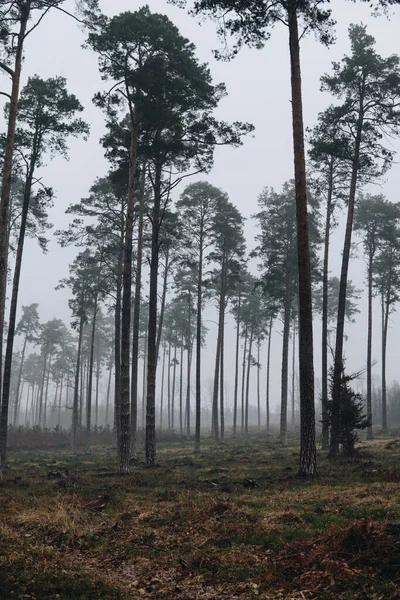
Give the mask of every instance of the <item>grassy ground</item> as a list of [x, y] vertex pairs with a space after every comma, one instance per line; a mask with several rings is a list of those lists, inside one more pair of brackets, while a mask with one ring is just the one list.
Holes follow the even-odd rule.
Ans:
[[230, 442], [219, 448], [204, 443], [200, 456], [194, 456], [190, 445], [173, 444], [158, 450], [159, 467], [148, 471], [139, 463], [128, 477], [118, 477], [114, 453], [104, 448], [96, 449], [92, 455], [73, 455], [66, 451], [15, 451], [10, 453], [8, 471], [0, 492], [0, 599], [124, 600], [132, 598], [177, 600], [246, 599], [400, 599], [400, 441], [379, 440], [362, 444], [355, 460], [330, 463], [322, 452], [319, 457], [319, 477], [310, 482], [297, 478], [298, 448], [294, 445], [284, 450], [265, 438], [260, 437], [247, 441]]

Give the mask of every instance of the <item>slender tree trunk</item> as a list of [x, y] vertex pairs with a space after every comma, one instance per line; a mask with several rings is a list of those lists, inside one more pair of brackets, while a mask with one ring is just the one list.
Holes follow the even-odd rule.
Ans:
[[160, 431], [162, 431], [163, 419], [163, 409], [164, 393], [165, 371], [166, 348], [166, 346], [164, 342], [163, 352], [162, 371], [161, 388], [160, 409]]
[[331, 162], [330, 167], [328, 190], [326, 213], [324, 239], [323, 277], [322, 286], [322, 332], [321, 349], [322, 371], [322, 390], [321, 397], [322, 419], [322, 435], [321, 442], [323, 450], [327, 450], [329, 445], [329, 430], [328, 407], [328, 293], [329, 271], [329, 258], [330, 236], [332, 211], [333, 183], [333, 162]]
[[105, 427], [107, 428], [109, 420], [109, 415], [110, 395], [111, 384], [112, 370], [112, 361], [109, 367], [108, 383], [107, 384], [106, 407], [105, 422]]
[[382, 368], [381, 372], [382, 376], [382, 384], [381, 382], [382, 390], [382, 433], [388, 433], [387, 412], [387, 397], [386, 374], [386, 362], [387, 340], [390, 305], [389, 303], [390, 295], [390, 291], [387, 295], [387, 299], [382, 301]]
[[171, 417], [172, 431], [174, 434], [175, 430], [175, 401], [176, 379], [176, 374], [177, 352], [176, 339], [174, 345], [173, 369], [172, 384], [171, 407]]
[[202, 332], [202, 296], [203, 274], [203, 250], [204, 226], [202, 221], [201, 225], [199, 245], [198, 281], [197, 282], [197, 306], [196, 329], [196, 366], [195, 381], [196, 403], [195, 408], [196, 412], [195, 419], [195, 442], [194, 453], [200, 453], [200, 440], [201, 418], [201, 354]]
[[85, 452], [90, 454], [91, 434], [91, 420], [92, 398], [93, 372], [94, 361], [95, 339], [97, 316], [97, 310], [98, 300], [96, 295], [94, 305], [91, 336], [90, 347], [88, 370], [87, 392], [86, 413], [86, 437]]
[[248, 435], [249, 408], [249, 399], [250, 379], [251, 367], [252, 349], [254, 332], [252, 327], [251, 329], [249, 342], [249, 346], [247, 362], [247, 367], [246, 390], [246, 394], [245, 415], [245, 435]]
[[212, 414], [212, 422], [214, 435], [217, 443], [220, 443], [220, 431], [218, 413], [219, 380], [220, 372], [221, 352], [224, 312], [224, 298], [225, 260], [224, 256], [223, 261], [221, 275], [221, 282], [219, 298], [219, 308], [218, 327], [217, 340], [215, 364], [213, 393]]
[[373, 252], [371, 249], [369, 254], [368, 275], [368, 328], [367, 351], [367, 415], [370, 423], [367, 430], [367, 439], [373, 439], [372, 416], [372, 306], [373, 284]]
[[260, 433], [261, 427], [261, 413], [260, 392], [260, 367], [261, 369], [260, 361], [260, 345], [261, 343], [259, 338], [258, 337], [257, 344], [257, 406], [258, 426], [258, 430]]
[[236, 438], [237, 423], [238, 401], [238, 391], [239, 369], [239, 362], [240, 340], [240, 330], [241, 308], [241, 291], [239, 287], [238, 302], [238, 310], [236, 328], [236, 340], [235, 363], [235, 369], [234, 392], [233, 421], [233, 438]]
[[272, 333], [273, 319], [271, 316], [270, 321], [268, 339], [267, 361], [266, 384], [266, 430], [268, 436], [270, 432], [270, 370], [271, 348], [271, 339]]
[[22, 374], [25, 356], [27, 341], [27, 337], [25, 337], [21, 355], [21, 359], [18, 377], [17, 387], [15, 396], [14, 415], [13, 422], [16, 427], [18, 424], [19, 404], [20, 386], [21, 388]]
[[[287, 423], [288, 401], [288, 376], [289, 354], [290, 322], [292, 298], [291, 297], [291, 268], [288, 257], [285, 278], [286, 278], [285, 287], [284, 316], [283, 332], [282, 355], [281, 382], [281, 402], [280, 425], [280, 441], [283, 446], [287, 446]], [[290, 250], [288, 250], [288, 255], [289, 257]]]
[[97, 346], [96, 369], [96, 379], [95, 402], [95, 428], [97, 432], [99, 421], [99, 391], [100, 369], [100, 352], [98, 344]]
[[224, 348], [225, 326], [225, 298], [224, 303], [223, 317], [221, 327], [221, 331], [220, 370], [221, 370], [220, 375], [220, 433], [221, 443], [224, 443], [225, 437], [225, 415], [224, 382]]
[[291, 427], [293, 433], [296, 427], [295, 416], [295, 360], [296, 338], [296, 322], [293, 318], [293, 336], [292, 359], [292, 385], [291, 389], [292, 411], [291, 416], [292, 420]]
[[343, 370], [343, 357], [344, 335], [346, 301], [348, 272], [354, 216], [356, 191], [357, 187], [360, 151], [363, 122], [363, 109], [361, 100], [360, 105], [357, 129], [349, 195], [347, 218], [343, 251], [339, 292], [338, 309], [334, 363], [332, 398], [331, 425], [331, 435], [329, 456], [333, 458], [339, 454], [340, 422], [341, 388], [341, 382]]
[[300, 408], [301, 440], [299, 468], [299, 474], [306, 476], [314, 476], [317, 471], [315, 435], [314, 376], [313, 355], [313, 332], [312, 309], [311, 274], [307, 206], [307, 196], [302, 98], [299, 37], [297, 18], [297, 0], [290, 0], [288, 12], [292, 102], [293, 134], [297, 233], [299, 284], [299, 357], [300, 379]]
[[38, 421], [39, 427], [42, 427], [42, 420], [45, 421], [43, 417], [43, 404], [45, 387], [46, 375], [47, 359], [48, 357], [47, 348], [44, 353], [43, 369], [42, 378], [40, 389], [39, 408], [39, 414]]
[[[24, 193], [20, 228], [18, 240], [13, 280], [6, 348], [3, 377], [3, 386], [1, 389], [1, 384], [2, 378], [0, 373], [1, 406], [0, 423], [0, 482], [2, 479], [5, 467], [6, 455], [8, 420], [9, 402], [12, 366], [13, 349], [15, 334], [19, 287], [23, 253], [24, 241], [30, 201], [33, 176], [36, 162], [36, 152], [37, 136], [35, 132], [34, 141], [34, 148], [32, 152], [27, 179], [24, 188]], [[3, 339], [4, 309], [5, 295], [3, 301], [2, 278], [1, 266], [2, 262], [1, 255], [2, 250], [0, 241], [0, 372], [2, 371], [1, 364]], [[17, 388], [16, 404], [15, 411], [18, 411], [18, 406], [19, 384]], [[26, 339], [25, 339], [20, 372], [21, 373], [26, 345]], [[3, 192], [0, 200], [3, 202]]]
[[120, 442], [119, 443], [121, 426], [120, 418], [121, 394], [120, 395], [121, 387], [121, 313], [122, 291], [122, 275], [123, 253], [123, 239], [124, 235], [122, 232], [121, 239], [121, 244], [118, 261], [117, 282], [115, 312], [115, 330], [114, 343], [115, 347], [114, 351], [115, 357], [114, 398], [114, 429], [117, 448], [119, 448]]
[[150, 268], [149, 304], [148, 345], [147, 395], [146, 420], [146, 436], [145, 445], [146, 467], [154, 467], [156, 463], [155, 415], [156, 378], [157, 360], [157, 307], [158, 285], [159, 249], [159, 235], [161, 223], [161, 165], [156, 165], [154, 192], [154, 203], [152, 219], [152, 234]]
[[147, 367], [147, 351], [148, 335], [146, 331], [144, 338], [144, 344], [143, 367], [142, 391], [142, 429], [145, 430], [145, 423], [146, 403], [146, 399]]
[[57, 425], [60, 429], [61, 417], [61, 410], [62, 400], [63, 386], [63, 382], [64, 376], [62, 372], [61, 374], [60, 389], [58, 407], [58, 412]]
[[188, 441], [190, 438], [191, 430], [191, 423], [190, 412], [191, 408], [190, 404], [191, 386], [191, 374], [192, 352], [192, 346], [191, 317], [191, 295], [189, 291], [188, 322], [188, 330], [187, 353], [187, 377], [186, 400], [186, 434]]
[[168, 425], [168, 431], [171, 432], [171, 341], [169, 341], [168, 348], [168, 361], [167, 384], [167, 405]]
[[45, 397], [44, 402], [44, 407], [43, 426], [45, 430], [47, 423], [47, 412], [48, 396], [49, 382], [50, 376], [51, 364], [52, 356], [50, 355], [48, 363], [48, 367], [47, 371], [46, 380]]
[[[0, 207], [0, 391], [3, 387], [2, 382], [2, 355], [4, 328], [5, 306], [7, 283], [8, 251], [8, 231], [10, 195], [17, 115], [21, 73], [23, 57], [23, 49], [27, 25], [31, 11], [30, 0], [20, 6], [20, 25], [19, 32], [15, 40], [15, 51], [14, 70], [9, 70], [12, 80], [12, 87], [8, 115], [7, 134], [3, 162]], [[8, 405], [7, 403], [0, 417], [0, 482], [2, 479], [5, 466], [7, 435]]]
[[135, 113], [131, 120], [131, 135], [129, 169], [129, 175], [128, 198], [126, 215], [124, 253], [122, 283], [122, 306], [121, 329], [121, 358], [120, 407], [120, 433], [118, 445], [119, 466], [121, 474], [129, 474], [130, 448], [130, 344], [131, 320], [131, 297], [132, 275], [132, 248], [134, 207], [137, 145], [137, 138], [136, 125], [137, 117]]
[[184, 346], [183, 333], [181, 340], [180, 363], [180, 370], [179, 393], [179, 408], [180, 436], [183, 437], [183, 356]]
[[170, 267], [169, 256], [169, 249], [167, 249], [165, 259], [165, 265], [163, 277], [163, 285], [161, 301], [159, 320], [157, 332], [157, 339], [156, 343], [157, 359], [158, 361], [160, 343], [161, 343], [162, 332], [164, 320], [166, 300], [167, 291], [168, 287], [168, 276]]
[[137, 426], [138, 404], [139, 342], [140, 316], [141, 298], [142, 263], [143, 251], [144, 214], [145, 202], [145, 187], [146, 169], [144, 164], [142, 169], [140, 199], [137, 248], [135, 288], [133, 319], [132, 359], [131, 382], [131, 458], [137, 459]]
[[248, 339], [248, 326], [247, 323], [245, 328], [244, 343], [243, 355], [242, 368], [242, 378], [241, 401], [241, 434], [243, 435], [245, 431], [245, 392], [246, 370], [247, 343]]

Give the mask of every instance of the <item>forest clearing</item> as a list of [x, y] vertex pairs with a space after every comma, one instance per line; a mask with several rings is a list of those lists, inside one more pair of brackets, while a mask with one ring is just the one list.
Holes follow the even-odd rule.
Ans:
[[325, 453], [319, 452], [319, 476], [311, 481], [297, 476], [298, 446], [294, 437], [284, 449], [265, 435], [230, 441], [219, 447], [210, 441], [204, 442], [201, 454], [195, 456], [189, 442], [159, 443], [159, 465], [152, 469], [144, 469], [144, 455], [139, 452], [139, 461], [128, 477], [119, 475], [115, 453], [105, 446], [95, 446], [91, 455], [73, 454], [68, 450], [10, 450], [9, 469], [0, 492], [0, 595], [2, 599], [120, 600], [133, 598], [164, 599], [319, 599], [397, 599], [400, 593], [400, 521], [399, 480], [400, 439], [388, 437], [359, 443], [355, 458], [328, 461]]

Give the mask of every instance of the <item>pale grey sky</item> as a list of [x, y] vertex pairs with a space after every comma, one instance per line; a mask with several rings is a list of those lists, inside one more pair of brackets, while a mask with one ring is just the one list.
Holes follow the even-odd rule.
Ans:
[[[163, 0], [148, 0], [151, 11], [166, 13], [185, 36], [195, 43], [199, 60], [209, 62], [215, 82], [225, 81], [229, 93], [218, 108], [218, 115], [226, 120], [251, 121], [255, 126], [255, 137], [246, 139], [241, 149], [218, 148], [215, 155], [215, 167], [207, 177], [210, 182], [227, 191], [231, 199], [247, 218], [257, 210], [257, 195], [266, 185], [278, 188], [293, 175], [293, 170], [287, 30], [282, 26], [277, 27], [265, 49], [261, 51], [245, 49], [230, 63], [214, 61], [212, 50], [218, 46], [214, 25], [208, 21], [198, 24], [194, 18]], [[103, 114], [91, 102], [94, 93], [102, 87], [95, 54], [80, 47], [86, 37], [73, 20], [54, 10], [28, 39], [23, 74], [23, 84], [29, 75], [37, 74], [44, 78], [61, 75], [67, 78], [69, 91], [75, 93], [85, 107], [84, 118], [91, 124], [91, 135], [88, 142], [73, 140], [70, 144], [70, 162], [55, 159], [42, 169], [43, 180], [56, 189], [56, 199], [51, 219], [57, 229], [67, 226], [68, 218], [64, 213], [68, 205], [86, 195], [96, 177], [104, 175], [108, 169], [99, 140], [104, 130]], [[331, 61], [340, 59], [349, 49], [347, 30], [350, 23], [364, 23], [377, 40], [377, 51], [384, 55], [400, 52], [399, 41], [400, 18], [398, 9], [389, 22], [383, 17], [376, 19], [371, 16], [367, 5], [343, 0], [331, 2], [337, 25], [337, 43], [329, 49], [324, 48], [311, 37], [304, 40], [302, 46], [302, 64], [305, 126], [314, 126], [318, 113], [330, 103], [329, 95], [320, 92], [320, 75], [330, 70]], [[33, 243], [28, 241], [25, 252], [19, 306], [38, 301], [42, 320], [57, 316], [69, 323], [68, 293], [53, 291], [59, 280], [65, 276], [75, 251], [62, 249], [52, 240], [47, 256]], [[346, 351], [349, 369], [361, 369], [365, 363], [366, 325], [366, 303], [363, 297], [356, 324], [351, 327]], [[392, 320], [388, 346], [388, 380], [398, 377], [400, 353], [396, 341], [400, 333], [400, 314], [395, 313]], [[145, 3], [130, 0], [101, 0], [102, 9], [110, 15], [129, 10], [135, 10]], [[388, 174], [382, 189], [391, 201], [397, 201], [400, 184], [400, 166], [396, 164]], [[275, 332], [273, 358], [274, 392], [277, 399], [280, 368], [280, 336]], [[332, 274], [339, 274], [342, 233], [340, 227], [333, 240], [331, 266]], [[352, 260], [349, 276], [359, 287], [363, 285], [364, 265], [361, 260]], [[380, 359], [379, 313], [377, 309], [374, 332], [374, 358]], [[249, 220], [246, 225], [248, 245], [252, 247], [255, 231], [253, 224]], [[207, 364], [211, 367], [215, 349], [213, 341], [207, 350]], [[319, 343], [320, 327], [316, 321], [314, 342]], [[319, 373], [319, 351], [316, 351], [316, 375]], [[379, 363], [373, 371], [379, 375]]]

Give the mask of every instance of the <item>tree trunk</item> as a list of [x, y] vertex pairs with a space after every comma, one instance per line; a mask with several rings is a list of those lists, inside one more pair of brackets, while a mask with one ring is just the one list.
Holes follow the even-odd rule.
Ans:
[[106, 402], [105, 426], [107, 429], [109, 419], [109, 415], [110, 395], [111, 384], [112, 370], [112, 361], [109, 367], [109, 371], [107, 387]]
[[145, 423], [146, 403], [146, 399], [147, 367], [147, 351], [148, 335], [146, 331], [144, 338], [144, 345], [143, 368], [142, 391], [142, 429], [145, 430]]
[[292, 362], [292, 385], [291, 389], [292, 411], [291, 417], [292, 419], [291, 426], [292, 432], [295, 432], [295, 374], [295, 359], [296, 337], [296, 323], [294, 318], [293, 320], [293, 327]]
[[146, 467], [154, 467], [156, 463], [155, 415], [156, 378], [157, 360], [157, 306], [158, 284], [159, 248], [159, 236], [161, 221], [161, 165], [156, 165], [154, 192], [154, 203], [152, 219], [152, 234], [150, 268], [149, 304], [148, 343], [147, 397], [146, 418], [146, 434], [145, 445]]
[[313, 359], [313, 333], [312, 310], [311, 273], [308, 224], [307, 205], [307, 196], [302, 99], [299, 36], [297, 18], [297, 4], [296, 0], [290, 0], [288, 13], [291, 74], [294, 162], [296, 199], [297, 243], [298, 250], [299, 288], [299, 358], [300, 380], [300, 409], [301, 439], [299, 473], [305, 476], [315, 475], [317, 471], [315, 436], [314, 374]]
[[183, 437], [183, 356], [184, 346], [183, 333], [182, 335], [181, 341], [180, 362], [180, 370], [179, 393], [179, 412], [180, 432], [180, 436]]
[[382, 376], [382, 384], [381, 382], [382, 390], [382, 433], [388, 433], [387, 412], [387, 397], [386, 374], [386, 358], [387, 340], [388, 328], [390, 305], [390, 291], [385, 299], [382, 304], [382, 368], [381, 372]]
[[242, 378], [241, 401], [241, 433], [243, 436], [245, 429], [245, 392], [246, 370], [246, 362], [247, 350], [248, 332], [248, 328], [247, 323], [245, 328], [243, 356], [242, 367]]
[[225, 429], [225, 416], [224, 383], [224, 348], [225, 326], [225, 298], [224, 300], [224, 306], [222, 322], [221, 327], [221, 338], [220, 361], [220, 419], [220, 439], [221, 443], [224, 443]]
[[160, 343], [161, 343], [162, 332], [164, 320], [165, 311], [166, 299], [168, 284], [168, 275], [170, 266], [169, 259], [169, 251], [167, 248], [165, 260], [165, 265], [163, 279], [163, 287], [161, 301], [159, 320], [157, 332], [156, 350], [157, 354], [157, 359], [158, 361]]
[[241, 292], [239, 287], [238, 302], [238, 309], [236, 329], [236, 341], [235, 364], [235, 369], [234, 392], [234, 396], [233, 419], [233, 438], [236, 438], [237, 422], [238, 400], [238, 390], [239, 368], [240, 335], [241, 301]]
[[222, 265], [220, 290], [219, 299], [219, 308], [218, 327], [217, 340], [215, 364], [213, 393], [212, 414], [212, 420], [213, 430], [216, 442], [220, 443], [220, 433], [218, 413], [219, 380], [220, 373], [221, 349], [223, 329], [224, 311], [224, 305], [225, 287], [224, 283], [225, 277], [225, 257], [224, 255]]
[[343, 370], [343, 358], [344, 332], [346, 301], [348, 269], [349, 265], [355, 205], [355, 200], [357, 187], [360, 151], [363, 121], [363, 109], [361, 100], [360, 105], [358, 122], [355, 143], [355, 147], [350, 186], [347, 217], [344, 244], [342, 256], [342, 261], [339, 292], [338, 309], [334, 363], [332, 394], [331, 435], [329, 456], [333, 458], [339, 454], [340, 422], [341, 388], [341, 381]]
[[119, 253], [117, 269], [117, 284], [115, 310], [115, 332], [114, 339], [115, 367], [114, 390], [114, 427], [117, 449], [119, 449], [121, 424], [120, 420], [121, 390], [121, 313], [122, 291], [122, 275], [123, 253], [123, 241], [124, 235], [122, 232], [121, 237], [121, 245]]
[[[20, 6], [20, 27], [15, 46], [15, 54], [14, 69], [10, 74], [12, 78], [12, 86], [8, 116], [7, 134], [3, 162], [0, 207], [0, 390], [2, 390], [2, 355], [4, 328], [5, 306], [7, 283], [8, 249], [8, 229], [10, 196], [16, 125], [21, 73], [23, 57], [23, 49], [27, 25], [31, 9], [29, 1]], [[0, 482], [2, 479], [5, 466], [7, 435], [8, 402], [0, 418]]]
[[[288, 401], [288, 376], [289, 354], [290, 323], [291, 309], [291, 270], [288, 258], [286, 269], [286, 273], [284, 311], [283, 338], [282, 351], [281, 384], [281, 401], [280, 424], [280, 441], [283, 446], [287, 446], [287, 423]], [[288, 250], [288, 256], [290, 251]]]
[[251, 329], [249, 342], [249, 346], [247, 362], [247, 367], [246, 390], [246, 395], [245, 416], [245, 435], [248, 435], [249, 408], [249, 396], [250, 382], [251, 364], [253, 339], [254, 331], [253, 333], [253, 326]]
[[[38, 421], [39, 427], [42, 427], [43, 409], [44, 392], [45, 388], [46, 374], [47, 360], [48, 354], [46, 348], [44, 355], [43, 368], [42, 379], [40, 388], [39, 407], [39, 412]], [[45, 420], [44, 418], [43, 421]]]
[[162, 369], [161, 388], [160, 409], [160, 431], [162, 431], [163, 417], [163, 409], [164, 393], [165, 371], [166, 348], [166, 346], [164, 342], [163, 353]]
[[168, 361], [167, 384], [167, 406], [168, 426], [168, 431], [171, 432], [171, 341], [169, 341], [168, 348]]
[[99, 345], [97, 345], [96, 370], [96, 379], [95, 402], [95, 428], [97, 432], [99, 420], [99, 391], [100, 369], [100, 354]]
[[260, 433], [261, 427], [261, 414], [260, 393], [260, 367], [261, 369], [260, 361], [260, 347], [261, 343], [259, 338], [258, 337], [257, 344], [257, 406], [258, 426], [258, 430]]
[[44, 400], [44, 409], [43, 426], [45, 430], [47, 423], [47, 411], [48, 397], [49, 381], [50, 377], [51, 363], [52, 357], [51, 354], [49, 358], [48, 365], [46, 379], [45, 399]]
[[84, 318], [83, 311], [81, 311], [79, 326], [79, 332], [77, 354], [75, 373], [75, 381], [73, 401], [72, 414], [71, 437], [71, 447], [72, 451], [76, 451], [76, 445], [78, 425], [79, 415], [79, 383], [81, 367], [81, 356], [83, 333]]
[[367, 415], [370, 424], [367, 429], [367, 439], [373, 439], [372, 416], [372, 306], [373, 284], [373, 252], [371, 249], [369, 254], [368, 275], [368, 328], [367, 351]]
[[58, 428], [60, 428], [61, 418], [61, 410], [62, 400], [63, 386], [63, 382], [64, 376], [62, 372], [61, 374], [60, 389], [59, 398], [58, 409], [58, 413], [57, 424]]
[[86, 437], [85, 452], [90, 454], [91, 434], [91, 420], [92, 398], [93, 371], [94, 361], [95, 335], [96, 330], [97, 312], [97, 306], [98, 300], [96, 295], [94, 304], [92, 325], [88, 371], [87, 391], [86, 414]]
[[192, 344], [191, 321], [191, 295], [189, 291], [188, 322], [188, 329], [187, 352], [187, 377], [186, 400], [186, 433], [187, 439], [190, 439], [191, 420], [190, 415], [191, 406], [190, 405], [191, 383], [191, 373], [192, 351]]
[[171, 404], [171, 417], [172, 431], [174, 434], [175, 430], [175, 401], [176, 379], [176, 373], [177, 353], [176, 338], [175, 340], [174, 346], [173, 369], [172, 385]]
[[133, 321], [132, 356], [131, 385], [131, 458], [137, 459], [137, 426], [138, 404], [138, 392], [139, 340], [140, 318], [141, 296], [142, 265], [143, 249], [144, 212], [145, 198], [145, 185], [146, 169], [144, 164], [142, 170], [140, 197], [139, 219], [138, 226], [137, 254], [136, 265], [135, 292], [134, 300]]
[[273, 322], [273, 318], [271, 316], [270, 321], [268, 339], [267, 361], [266, 384], [266, 429], [267, 435], [269, 435], [270, 429], [270, 370], [271, 348], [271, 339]]
[[21, 355], [21, 359], [18, 377], [17, 387], [15, 396], [14, 415], [13, 420], [14, 426], [18, 426], [19, 404], [20, 404], [19, 399], [22, 376], [22, 373], [24, 361], [27, 342], [27, 337], [25, 337], [22, 351]]
[[120, 394], [120, 436], [118, 446], [119, 463], [120, 473], [125, 474], [129, 473], [130, 450], [130, 345], [131, 319], [131, 297], [132, 275], [132, 248], [134, 207], [137, 145], [136, 120], [135, 114], [131, 121], [131, 135], [129, 169], [129, 179], [128, 198], [126, 216], [122, 287], [121, 345], [121, 371]]
[[[24, 188], [23, 204], [22, 208], [20, 229], [18, 239], [12, 290], [4, 367], [0, 421], [0, 482], [1, 482], [5, 467], [7, 438], [9, 402], [12, 365], [13, 349], [15, 334], [19, 287], [25, 236], [34, 171], [36, 163], [36, 152], [37, 136], [35, 132], [34, 141], [34, 147], [32, 151], [27, 179]], [[3, 299], [2, 298], [3, 292], [0, 288], [0, 323], [0, 364], [1, 366], [3, 337], [4, 313], [4, 305], [2, 306]], [[25, 338], [23, 353], [21, 360], [20, 376], [22, 370], [22, 366], [26, 345], [26, 340]], [[17, 412], [18, 406], [19, 384], [17, 388], [16, 405], [15, 409]], [[1, 241], [0, 244], [0, 277], [2, 277], [1, 266]], [[0, 391], [2, 377], [0, 373]], [[2, 285], [2, 280], [0, 279], [0, 286]], [[1, 199], [3, 203], [3, 193]]]
[[330, 236], [332, 209], [333, 183], [333, 164], [331, 161], [330, 168], [328, 190], [325, 226], [324, 241], [323, 275], [322, 288], [322, 332], [321, 349], [322, 371], [322, 388], [321, 397], [322, 419], [322, 433], [321, 442], [323, 450], [327, 450], [329, 445], [329, 430], [328, 407], [328, 293], [329, 271], [329, 258]]
[[196, 380], [195, 385], [196, 399], [195, 411], [196, 409], [195, 434], [195, 442], [194, 453], [200, 453], [200, 439], [201, 417], [201, 353], [202, 331], [202, 307], [203, 263], [203, 240], [204, 234], [202, 221], [200, 230], [199, 251], [198, 276], [197, 287], [197, 307], [196, 330], [196, 371], [195, 376]]

